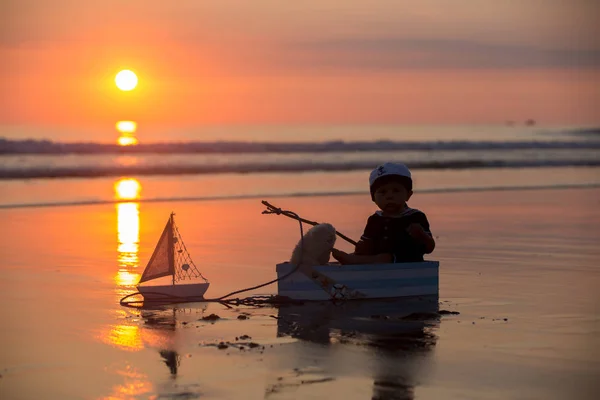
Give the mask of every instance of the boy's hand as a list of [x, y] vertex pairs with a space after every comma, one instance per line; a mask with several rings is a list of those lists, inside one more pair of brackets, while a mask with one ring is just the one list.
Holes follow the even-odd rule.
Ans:
[[414, 238], [421, 238], [425, 235], [427, 235], [421, 225], [417, 223], [412, 223], [407, 229], [407, 233]]
[[348, 253], [342, 251], [335, 248], [333, 248], [331, 252], [331, 255], [338, 261], [342, 264], [344, 264], [344, 262], [348, 255]]
[[354, 253], [357, 254], [363, 254], [363, 255], [372, 253], [373, 243], [371, 242], [373, 241], [360, 239], [355, 246], [355, 250]]
[[348, 254], [344, 252], [335, 248], [334, 247], [331, 251], [332, 256], [337, 259], [341, 256]]
[[425, 245], [425, 252], [428, 254], [434, 250], [435, 246], [435, 242], [433, 238], [430, 234], [426, 233], [423, 227], [420, 224], [414, 223], [407, 228], [409, 235]]

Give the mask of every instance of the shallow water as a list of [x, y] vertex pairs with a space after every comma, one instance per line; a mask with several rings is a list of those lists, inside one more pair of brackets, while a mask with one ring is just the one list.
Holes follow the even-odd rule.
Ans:
[[[245, 398], [293, 399], [304, 398], [529, 399], [591, 398], [598, 388], [600, 320], [597, 311], [600, 272], [597, 268], [600, 214], [598, 189], [576, 189], [416, 194], [410, 205], [427, 212], [438, 245], [432, 257], [441, 261], [439, 303], [427, 298], [380, 304], [246, 309], [199, 303], [171, 306], [156, 310], [137, 310], [118, 306], [118, 299], [131, 291], [172, 209], [176, 212], [179, 228], [198, 267], [212, 282], [207, 295], [213, 297], [274, 278], [274, 264], [287, 258], [299, 237], [298, 224], [283, 217], [260, 215], [263, 208], [258, 200], [111, 204], [77, 207], [5, 209], [0, 211], [5, 226], [0, 243], [2, 257], [0, 285], [0, 344], [0, 397], [8, 399], [133, 398]], [[366, 195], [332, 197], [284, 198], [272, 202], [310, 219], [331, 222], [342, 232], [356, 239], [373, 207]], [[212, 322], [201, 318], [214, 313], [222, 318]], [[441, 310], [456, 311], [461, 314], [435, 314]], [[349, 246], [339, 241], [338, 246], [348, 251]], [[250, 319], [237, 319], [244, 312]], [[227, 348], [216, 348], [223, 341]]]
[[[134, 178], [130, 177], [85, 179], [39, 179], [0, 181], [0, 208], [8, 208], [51, 205], [61, 205], [68, 206], [119, 202], [122, 198], [117, 189], [118, 185], [125, 180], [135, 179], [139, 188], [136, 199], [141, 203], [158, 202], [241, 199], [252, 198], [261, 200], [278, 197], [325, 196], [348, 194], [359, 194], [368, 196], [368, 181], [365, 171], [346, 171], [342, 172], [310, 172], [293, 174], [285, 173], [239, 174], [140, 177]], [[416, 194], [422, 193], [482, 190], [493, 188], [578, 187], [600, 187], [600, 167], [549, 167], [544, 168], [437, 170], [419, 171], [414, 178]]]

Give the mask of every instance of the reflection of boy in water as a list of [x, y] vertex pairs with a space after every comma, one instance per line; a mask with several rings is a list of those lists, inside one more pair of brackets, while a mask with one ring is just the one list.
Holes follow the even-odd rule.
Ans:
[[423, 367], [423, 357], [429, 354], [436, 344], [437, 338], [434, 334], [428, 333], [423, 329], [402, 334], [386, 336], [372, 336], [367, 345], [376, 348], [379, 355], [373, 369], [373, 375], [372, 400], [413, 400], [415, 396], [415, 389], [427, 374], [427, 369]]
[[[323, 359], [330, 359], [333, 365], [351, 359], [356, 345], [369, 349], [369, 361], [363, 365], [356, 365], [352, 367], [356, 376], [372, 377], [372, 396], [367, 398], [375, 400], [390, 400], [394, 399], [411, 400], [415, 398], [415, 387], [425, 380], [433, 366], [432, 351], [438, 341], [433, 329], [439, 327], [438, 296], [426, 296], [417, 298], [379, 301], [313, 304], [292, 305], [278, 308], [277, 321], [277, 337], [289, 336], [304, 341], [323, 345], [319, 350]], [[305, 352], [297, 351], [298, 362], [294, 365], [306, 363]], [[287, 383], [278, 378], [272, 387], [279, 388]], [[331, 391], [338, 389], [337, 383], [332, 383]], [[282, 371], [277, 370], [278, 377]]]
[[435, 247], [435, 242], [430, 231], [429, 223], [425, 214], [418, 210], [410, 208], [406, 203], [413, 194], [411, 173], [404, 164], [396, 163], [385, 163], [371, 172], [369, 180], [372, 200], [376, 203], [380, 210], [369, 217], [364, 232], [356, 246], [354, 253], [349, 254], [333, 248], [332, 255], [342, 264], [366, 264], [412, 262], [423, 261], [423, 255], [431, 253]]

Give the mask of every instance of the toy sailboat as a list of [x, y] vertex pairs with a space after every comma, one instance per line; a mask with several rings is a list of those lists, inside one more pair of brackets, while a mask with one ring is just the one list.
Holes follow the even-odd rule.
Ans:
[[209, 282], [201, 273], [194, 264], [177, 228], [174, 221], [174, 214], [172, 213], [167, 223], [137, 286], [138, 291], [142, 294], [145, 300], [152, 300], [201, 301], [209, 286]]

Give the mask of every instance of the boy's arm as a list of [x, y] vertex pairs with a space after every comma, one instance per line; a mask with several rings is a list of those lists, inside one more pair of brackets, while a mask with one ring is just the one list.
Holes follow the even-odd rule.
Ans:
[[424, 245], [424, 249], [426, 254], [432, 253], [435, 248], [435, 241], [432, 236], [430, 232], [426, 231], [421, 224], [417, 223], [412, 223], [408, 228], [408, 233], [415, 239]]
[[418, 212], [414, 217], [413, 223], [409, 225], [407, 230], [410, 236], [418, 242], [422, 244], [425, 254], [431, 253], [435, 248], [435, 241], [431, 232], [429, 222], [426, 216], [423, 212]]
[[372, 216], [368, 218], [364, 231], [359, 240], [355, 246], [354, 254], [361, 255], [366, 255], [373, 254], [374, 249], [373, 240], [376, 236], [377, 230], [375, 226], [375, 222]]
[[364, 255], [348, 253], [339, 250], [334, 248], [331, 255], [343, 265], [352, 264], [380, 264], [391, 263], [393, 260], [393, 255], [388, 253], [384, 253], [375, 255]]
[[354, 254], [361, 255], [366, 255], [371, 254], [373, 249], [373, 245], [372, 240], [367, 238], [361, 237], [361, 239], [356, 243], [355, 247]]

